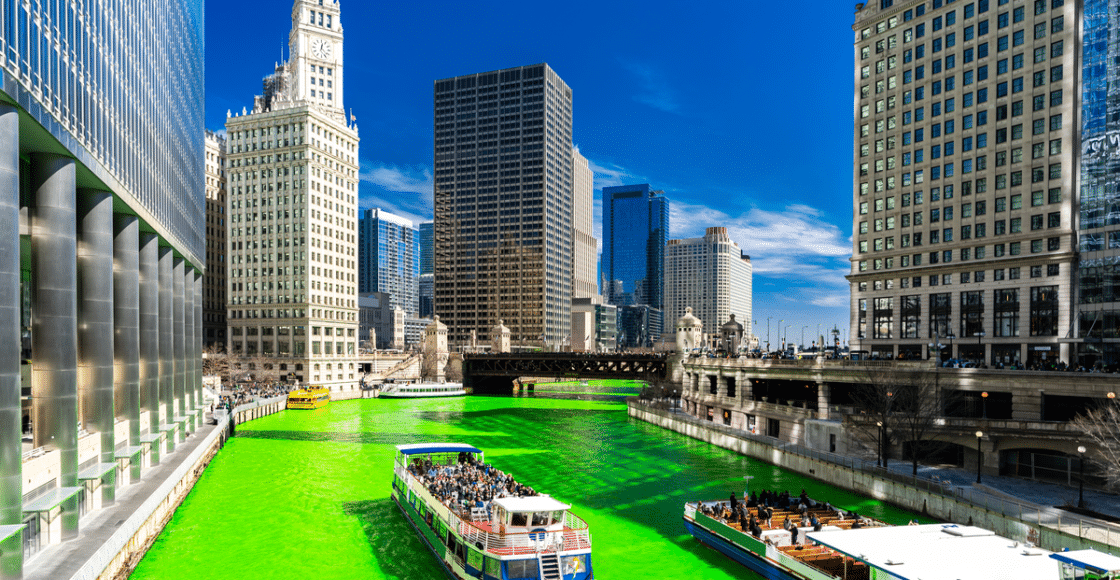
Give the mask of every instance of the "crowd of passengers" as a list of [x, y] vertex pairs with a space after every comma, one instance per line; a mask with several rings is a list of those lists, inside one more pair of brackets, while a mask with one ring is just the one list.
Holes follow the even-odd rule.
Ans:
[[852, 520], [851, 529], [858, 529], [866, 526], [866, 520], [854, 512], [846, 512], [827, 503], [816, 502], [809, 498], [806, 491], [802, 489], [800, 496], [792, 496], [788, 491], [776, 492], [765, 490], [760, 493], [753, 493], [743, 501], [739, 501], [733, 492], [728, 502], [708, 503], [701, 503], [699, 509], [703, 514], [728, 524], [736, 525], [757, 538], [761, 538], [763, 531], [777, 529], [773, 524], [775, 511], [795, 513], [786, 517], [780, 527], [791, 534], [792, 543], [798, 543], [799, 529], [811, 527], [814, 531], [820, 531], [824, 524], [822, 520], [826, 518], [832, 518], [838, 521]]
[[503, 497], [522, 497], [538, 495], [536, 491], [515, 481], [512, 475], [503, 472], [488, 464], [478, 462], [472, 453], [460, 452], [457, 461], [444, 464], [434, 463], [429, 459], [414, 458], [408, 469], [427, 489], [433, 496], [465, 519], [469, 519], [472, 508], [483, 509], [488, 515], [492, 499]]
[[221, 395], [217, 402], [211, 404], [211, 412], [216, 408], [224, 408], [228, 410], [239, 405], [249, 403], [257, 399], [264, 399], [281, 396], [285, 396], [296, 387], [289, 384], [269, 381], [265, 382], [237, 383], [233, 385]]

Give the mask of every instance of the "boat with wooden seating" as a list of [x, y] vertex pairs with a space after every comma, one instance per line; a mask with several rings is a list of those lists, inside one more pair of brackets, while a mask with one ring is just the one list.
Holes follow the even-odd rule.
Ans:
[[[392, 497], [425, 544], [437, 558], [447, 575], [458, 580], [527, 580], [593, 580], [590, 533], [587, 523], [569, 511], [571, 506], [522, 486], [484, 462], [484, 453], [475, 447], [460, 443], [425, 443], [396, 446]], [[460, 490], [489, 490], [483, 495], [471, 495], [471, 502], [457, 496]], [[523, 495], [507, 494], [508, 490], [518, 490]], [[504, 491], [491, 495], [497, 487]]]
[[[775, 510], [769, 526], [751, 527], [749, 516], [759, 517], [759, 508], [744, 509], [748, 516], [747, 527], [730, 517], [729, 502], [697, 502], [686, 504], [684, 518], [686, 527], [693, 536], [770, 580], [869, 580], [873, 578], [940, 580], [1006, 578], [1021, 580], [1060, 580], [1120, 579], [1120, 558], [1091, 550], [1051, 553], [1024, 542], [1002, 537], [982, 528], [953, 524], [935, 524], [895, 526], [866, 518], [852, 519], [826, 505], [807, 506], [806, 514], [816, 516], [818, 526], [801, 526], [802, 513], [797, 510]], [[794, 526], [800, 531], [795, 536], [789, 528]]]

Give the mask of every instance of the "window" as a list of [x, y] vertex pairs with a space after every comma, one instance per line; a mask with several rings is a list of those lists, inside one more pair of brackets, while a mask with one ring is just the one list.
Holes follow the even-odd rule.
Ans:
[[1055, 228], [1060, 227], [1061, 223], [1061, 212], [1052, 212], [1047, 214], [1047, 228]]
[[1061, 32], [1064, 28], [1064, 16], [1059, 16], [1051, 20], [1051, 34]]
[[1058, 82], [1062, 80], [1063, 76], [1063, 65], [1057, 65], [1057, 66], [1050, 68], [1050, 82]]

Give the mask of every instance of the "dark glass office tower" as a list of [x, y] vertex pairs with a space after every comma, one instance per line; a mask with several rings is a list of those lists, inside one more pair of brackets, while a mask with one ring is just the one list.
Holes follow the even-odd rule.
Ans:
[[602, 258], [602, 270], [607, 282], [603, 290], [609, 302], [616, 305], [643, 304], [659, 309], [663, 309], [664, 249], [668, 239], [669, 219], [669, 202], [662, 191], [651, 191], [649, 184], [603, 187], [603, 228], [604, 244]]
[[510, 328], [514, 345], [531, 344], [558, 347], [567, 337], [570, 327], [572, 258], [572, 91], [547, 64], [539, 64], [440, 80], [434, 83], [435, 233], [435, 312], [448, 327], [451, 344], [465, 344], [474, 330], [480, 342], [490, 341], [489, 331], [501, 320]]

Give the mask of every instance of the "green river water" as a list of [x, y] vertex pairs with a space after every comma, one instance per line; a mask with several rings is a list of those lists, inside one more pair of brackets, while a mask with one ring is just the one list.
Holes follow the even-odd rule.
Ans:
[[285, 411], [244, 424], [213, 461], [132, 575], [133, 580], [225, 578], [242, 580], [441, 579], [442, 571], [390, 497], [393, 451], [396, 444], [430, 441], [464, 441], [485, 450], [486, 460], [536, 489], [573, 505], [573, 511], [589, 523], [593, 540], [593, 565], [598, 579], [691, 579], [758, 578], [745, 568], [694, 540], [684, 529], [681, 517], [686, 500], [727, 498], [731, 491], [742, 494], [744, 475], [753, 475], [752, 489], [787, 489], [795, 495], [804, 487], [812, 497], [894, 523], [903, 523], [915, 515], [627, 417], [624, 403], [536, 397], [463, 397], [425, 400], [361, 400], [337, 402], [315, 411]]

